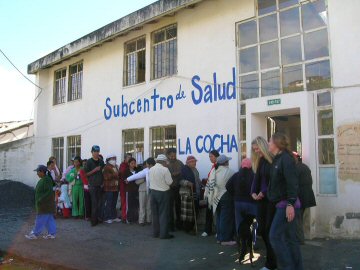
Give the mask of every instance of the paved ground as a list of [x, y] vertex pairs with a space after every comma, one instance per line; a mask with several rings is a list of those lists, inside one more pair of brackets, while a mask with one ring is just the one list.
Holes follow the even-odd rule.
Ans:
[[[40, 240], [30, 241], [24, 238], [24, 234], [31, 230], [34, 219], [34, 215], [31, 208], [23, 208], [19, 209], [0, 209], [0, 249], [21, 257], [21, 261], [32, 260], [29, 264], [23, 263], [19, 266], [11, 268], [10, 264], [0, 267], [0, 269], [63, 269], [100, 269], [107, 270], [116, 269], [131, 270], [135, 269], [139, 270], [166, 269], [173, 270], [200, 269], [217, 269], [221, 270], [246, 269], [258, 269], [262, 267], [264, 258], [257, 253], [256, 267], [252, 268], [248, 265], [239, 266], [236, 262], [237, 256], [236, 247], [223, 247], [215, 243], [215, 239], [211, 237], [205, 238], [193, 236], [180, 232], [175, 233], [175, 239], [169, 240], [160, 240], [151, 238], [151, 228], [136, 225], [114, 224], [102, 224], [94, 228], [90, 227], [89, 223], [81, 220], [69, 220], [57, 219], [58, 231], [58, 238], [54, 240]], [[305, 270], [334, 269], [360, 269], [360, 241], [330, 240], [315, 240], [307, 242], [302, 248]], [[262, 242], [257, 252], [263, 254]], [[20, 259], [15, 256], [13, 265]], [[34, 262], [39, 262], [40, 267], [36, 268]]]

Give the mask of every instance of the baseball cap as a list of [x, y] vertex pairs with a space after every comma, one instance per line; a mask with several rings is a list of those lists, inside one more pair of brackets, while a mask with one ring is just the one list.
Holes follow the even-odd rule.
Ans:
[[221, 154], [223, 155], [220, 155], [217, 159], [217, 164], [224, 164], [228, 161], [232, 159], [231, 157], [226, 157], [228, 156]]
[[46, 172], [47, 171], [47, 167], [44, 165], [38, 165], [36, 169], [33, 171], [40, 172], [38, 171]]
[[91, 152], [100, 152], [100, 147], [97, 145], [93, 145], [91, 149]]

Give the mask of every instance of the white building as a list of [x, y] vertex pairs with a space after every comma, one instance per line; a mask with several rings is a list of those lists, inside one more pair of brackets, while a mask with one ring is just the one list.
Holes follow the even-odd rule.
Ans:
[[160, 0], [87, 35], [30, 64], [27, 73], [36, 75], [36, 83], [44, 89], [36, 101], [35, 122], [36, 149], [34, 163], [45, 162], [50, 155], [56, 155], [63, 168], [76, 152], [88, 158], [92, 144], [100, 144], [103, 155], [114, 151], [120, 159], [125, 152], [136, 153], [138, 158], [154, 156], [169, 147], [177, 146], [179, 158], [183, 160], [191, 153], [198, 158], [201, 176], [206, 177], [209, 169], [208, 152], [215, 148], [232, 157], [231, 166], [236, 170], [241, 156], [250, 155], [252, 139], [257, 136], [269, 137], [276, 130], [289, 134], [293, 149], [301, 153], [304, 161], [312, 170], [318, 206], [311, 210], [307, 223], [309, 236], [358, 237], [360, 232], [359, 196], [360, 192], [360, 78], [359, 55], [360, 33], [360, 0], [320, 0], [316, 1], [280, 0]]

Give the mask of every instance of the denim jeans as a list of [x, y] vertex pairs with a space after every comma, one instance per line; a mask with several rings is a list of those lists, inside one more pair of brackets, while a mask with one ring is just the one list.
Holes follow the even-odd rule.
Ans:
[[55, 221], [54, 216], [53, 214], [39, 214], [37, 215], [36, 216], [35, 225], [33, 230], [32, 232], [37, 236], [39, 236], [45, 227], [47, 229], [48, 233], [48, 234], [55, 235], [56, 235], [56, 225]]
[[249, 202], [235, 201], [234, 206], [235, 204], [235, 215], [236, 231], [237, 235], [239, 232], [240, 226], [242, 222], [246, 215], [249, 215], [254, 216], [254, 219], [257, 215], [257, 207], [256, 203]]
[[232, 241], [234, 236], [234, 204], [231, 196], [227, 193], [225, 193], [220, 200], [217, 206], [216, 213], [216, 224], [217, 240], [221, 242], [223, 242]]
[[[273, 220], [270, 231], [270, 241], [276, 256], [277, 260], [277, 268], [280, 270], [303, 270], [302, 258], [299, 243], [296, 236], [296, 216], [294, 219], [292, 222], [288, 222], [286, 216], [286, 208], [277, 208]], [[296, 215], [300, 215], [300, 209], [295, 209]]]
[[104, 220], [112, 220], [116, 218], [116, 207], [118, 196], [118, 192], [114, 192], [108, 191], [109, 192], [105, 192], [104, 214]]

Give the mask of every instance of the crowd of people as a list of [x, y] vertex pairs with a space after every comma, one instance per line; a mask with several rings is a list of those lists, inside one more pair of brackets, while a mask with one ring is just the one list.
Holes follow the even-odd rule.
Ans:
[[[47, 228], [48, 234], [43, 238], [50, 239], [56, 238], [56, 225], [54, 217], [54, 200], [58, 209], [57, 213], [63, 217], [83, 218], [90, 221], [92, 227], [102, 223], [122, 222], [128, 224], [137, 223], [142, 226], [152, 225], [153, 238], [168, 239], [175, 237], [170, 233], [180, 229], [191, 234], [197, 233], [197, 221], [201, 207], [206, 209], [206, 217], [203, 237], [209, 236], [215, 233], [217, 242], [222, 245], [235, 245], [241, 243], [242, 229], [246, 221], [251, 220], [252, 240], [255, 245], [257, 232], [262, 237], [266, 250], [266, 261], [263, 269], [303, 269], [300, 245], [305, 241], [302, 221], [305, 209], [316, 205], [310, 169], [301, 162], [301, 157], [290, 150], [287, 138], [284, 134], [276, 133], [268, 141], [261, 137], [253, 139], [251, 159], [244, 157], [241, 161], [239, 172], [234, 172], [229, 166], [230, 158], [214, 150], [209, 153], [211, 167], [207, 179], [201, 180], [197, 168], [197, 159], [193, 156], [188, 156], [184, 165], [176, 156], [176, 149], [172, 148], [154, 158], [150, 157], [140, 166], [131, 154], [126, 154], [123, 161], [118, 165], [116, 155], [108, 155], [105, 160], [100, 153], [100, 146], [94, 145], [91, 149], [92, 157], [85, 161], [78, 156], [73, 158], [72, 164], [61, 174], [54, 157], [50, 157], [47, 166], [39, 165], [36, 170], [40, 179], [36, 187], [35, 198], [37, 215], [33, 231], [25, 236], [29, 239], [37, 239], [43, 230]], [[239, 260], [244, 260], [245, 253], [241, 253]], [[121, 210], [117, 211], [118, 204]]]

